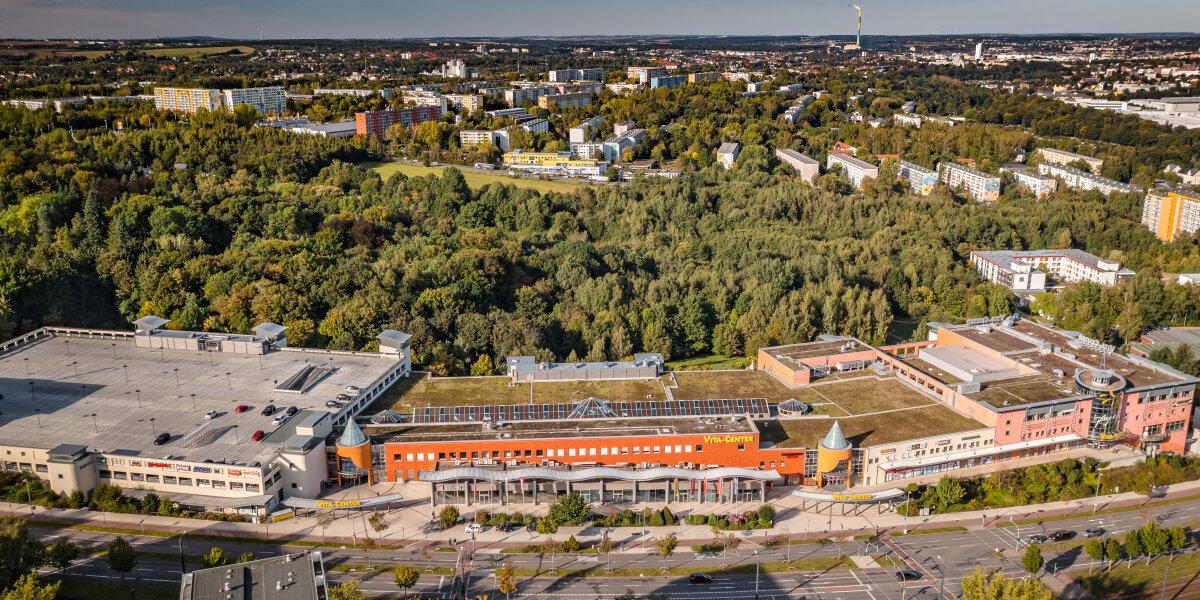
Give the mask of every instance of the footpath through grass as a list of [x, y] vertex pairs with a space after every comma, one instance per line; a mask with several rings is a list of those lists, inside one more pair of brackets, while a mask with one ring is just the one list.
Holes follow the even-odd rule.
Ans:
[[[503, 174], [486, 174], [473, 171], [463, 170], [464, 179], [469, 187], [477, 189], [491, 183], [504, 183], [520, 188], [533, 189], [544, 193], [551, 192], [571, 193], [578, 188], [580, 184], [558, 181], [545, 181], [538, 179], [510, 176]], [[431, 174], [440, 176], [444, 166], [432, 167], [427, 167], [405, 163], [369, 161], [358, 165], [376, 172], [385, 180], [398, 171], [410, 177], [421, 177]]]

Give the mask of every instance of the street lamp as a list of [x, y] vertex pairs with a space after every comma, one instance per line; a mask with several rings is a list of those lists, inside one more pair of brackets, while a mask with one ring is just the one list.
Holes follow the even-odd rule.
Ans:
[[193, 409], [194, 413], [197, 410], [195, 400], [196, 394], [192, 392], [191, 397], [193, 404]]
[[29, 381], [28, 383], [30, 387], [31, 399], [32, 402], [36, 402], [36, 394], [34, 386], [35, 386], [35, 381]]
[[69, 345], [70, 341], [71, 340], [64, 340], [64, 342], [68, 356], [68, 357], [72, 356]]
[[903, 518], [904, 523], [903, 528], [903, 532], [906, 536], [908, 532], [907, 525], [907, 519], [908, 513], [910, 509], [910, 500], [909, 493], [907, 490], [905, 493], [906, 497]]
[[1094, 517], [1097, 511], [1098, 503], [1098, 497], [1101, 485], [1102, 472], [1097, 472], [1096, 484], [1096, 488], [1094, 497], [1093, 508]]
[[1019, 525], [1014, 522], [1012, 514], [1009, 516], [1010, 524], [1015, 527], [1016, 535], [1016, 539], [1017, 547], [1020, 548], [1021, 537], [1020, 539]]
[[140, 402], [140, 389], [136, 389], [135, 393], [137, 396], [137, 401], [139, 406], [139, 410], [142, 406]]
[[759, 596], [759, 574], [760, 570], [759, 553], [757, 549], [754, 552], [756, 563], [755, 591], [754, 598], [758, 600]]
[[98, 424], [96, 419], [97, 415], [96, 413], [90, 413], [92, 414], [88, 414], [82, 415], [86, 418], [89, 417], [93, 418], [94, 428], [95, 432], [99, 433], [98, 432]]
[[154, 422], [157, 419], [153, 418], [149, 419], [152, 425], [152, 431], [155, 436], [157, 435], [156, 428]]
[[226, 372], [227, 380], [227, 384], [229, 389], [232, 390], [231, 376], [231, 372]]
[[77, 363], [78, 365], [78, 361], [72, 361], [72, 367], [73, 365], [75, 371], [75, 375], [77, 376], [79, 375], [78, 368]]
[[941, 556], [937, 555], [936, 557], [938, 561], [939, 565], [940, 576], [939, 595], [939, 600], [943, 599], [945, 574], [944, 569], [944, 562]]
[[186, 564], [184, 560], [184, 555], [183, 546], [184, 536], [187, 532], [181, 532], [179, 539], [179, 552], [181, 569], [181, 573], [186, 573]]
[[179, 370], [178, 368], [174, 368], [174, 372], [177, 385], [178, 388], [180, 384], [180, 383], [178, 374]]
[[113, 343], [111, 344], [110, 344], [113, 354], [113, 359], [117, 358], [116, 345], [117, 344]]
[[986, 522], [987, 516], [986, 511], [991, 509], [991, 507], [986, 505], [983, 513], [981, 513], [981, 527], [986, 527]]
[[24, 358], [25, 369], [28, 375], [29, 373], [30, 375], [29, 362], [29, 358]]
[[238, 425], [233, 425], [232, 427], [235, 437], [235, 444], [240, 443], [238, 439], [237, 431], [239, 427]]
[[36, 414], [39, 425], [39, 428], [43, 426], [40, 420], [40, 408], [34, 408], [35, 416]]
[[122, 366], [124, 373], [126, 382], [128, 382], [129, 378], [127, 369], [127, 365], [122, 365]]

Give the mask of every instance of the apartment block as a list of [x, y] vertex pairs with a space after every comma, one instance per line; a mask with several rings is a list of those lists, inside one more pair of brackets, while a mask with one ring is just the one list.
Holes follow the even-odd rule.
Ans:
[[[1044, 279], [1038, 286], [1034, 271], [1043, 269], [1065, 283], [1088, 281], [1101, 285], [1112, 285], [1132, 278], [1135, 273], [1114, 261], [1106, 260], [1081, 250], [1071, 249], [1056, 250], [1002, 251], [971, 251], [970, 263], [976, 267], [980, 274], [992, 282], [1009, 287], [1015, 291], [1044, 289]], [[1018, 275], [1027, 275], [1028, 279], [1021, 281]], [[1022, 284], [1030, 287], [1019, 288]]]
[[689, 83], [695, 83], [712, 82], [724, 79], [721, 73], [713, 72], [703, 72], [701, 73], [692, 73], [687, 76]]
[[457, 112], [471, 113], [484, 107], [484, 99], [483, 95], [475, 94], [449, 94], [444, 96], [448, 104], [453, 107]]
[[436, 106], [420, 106], [391, 110], [375, 111], [355, 113], [357, 135], [372, 135], [381, 138], [388, 128], [394, 125], [399, 125], [405, 127], [414, 127], [424, 122], [431, 121], [437, 121], [441, 115], [440, 108]]
[[552, 82], [587, 81], [602, 81], [604, 78], [604, 69], [567, 69], [549, 71], [547, 79]]
[[841, 167], [851, 183], [857, 189], [861, 189], [862, 185], [864, 179], [869, 178], [874, 179], [878, 177], [878, 168], [874, 165], [867, 163], [847, 154], [828, 153], [827, 157], [826, 168], [829, 169], [836, 165]]
[[539, 97], [537, 101], [539, 106], [548, 110], [563, 109], [570, 107], [583, 107], [592, 104], [592, 94], [589, 92], [575, 92], [562, 94], [546, 95]]
[[463, 148], [468, 148], [485, 143], [491, 144], [505, 151], [509, 148], [509, 137], [506, 131], [500, 130], [465, 130], [460, 132], [460, 146]]
[[582, 143], [571, 143], [570, 148], [573, 156], [580, 159], [601, 159], [605, 158], [604, 147], [606, 146], [602, 143], [594, 142], [584, 142]]
[[944, 162], [938, 165], [940, 180], [948, 186], [952, 188], [964, 187], [970, 196], [979, 202], [993, 202], [998, 199], [1000, 190], [1000, 178], [956, 163]]
[[683, 75], [677, 76], [664, 76], [652, 77], [649, 81], [649, 85], [650, 89], [656, 89], [660, 88], [673, 89], [688, 83], [688, 76]]
[[417, 107], [437, 107], [439, 111], [439, 115], [444, 114], [448, 111], [449, 104], [448, 99], [437, 92], [420, 92], [412, 94], [405, 94], [405, 101], [412, 101]]
[[643, 129], [635, 129], [623, 129], [622, 132], [606, 140], [602, 143], [604, 157], [611, 162], [616, 162], [621, 160], [625, 150], [633, 147], [637, 145], [647, 132]]
[[1155, 188], [1147, 193], [1144, 201], [1141, 221], [1161, 240], [1170, 242], [1180, 235], [1193, 235], [1200, 227], [1200, 193], [1191, 190], [1166, 188]]
[[804, 106], [792, 106], [785, 110], [781, 118], [786, 123], [790, 125], [795, 125], [798, 121], [800, 116], [804, 109]]
[[1042, 162], [1038, 165], [1038, 174], [1060, 178], [1067, 188], [1085, 191], [1096, 190], [1106, 195], [1113, 193], [1123, 193], [1143, 191], [1142, 188], [1110, 179], [1071, 167], [1056, 163]]
[[537, 103], [542, 96], [555, 94], [559, 94], [559, 88], [555, 86], [535, 86], [530, 87], [507, 89], [504, 92], [504, 98], [507, 105], [514, 107], [519, 107], [527, 100]]
[[230, 110], [241, 104], [248, 104], [254, 107], [263, 116], [270, 114], [280, 115], [286, 112], [286, 93], [283, 87], [270, 87], [234, 89], [222, 90], [225, 107]]
[[627, 78], [635, 79], [642, 84], [647, 84], [651, 78], [656, 77], [665, 76], [666, 70], [660, 67], [627, 67]]
[[569, 142], [572, 144], [579, 144], [589, 142], [592, 140], [594, 133], [597, 129], [606, 119], [602, 116], [596, 116], [582, 121], [577, 125], [570, 128], [569, 133]]
[[549, 132], [549, 121], [546, 119], [534, 119], [518, 124], [518, 127], [534, 135]]
[[1096, 158], [1061, 150], [1049, 148], [1039, 148], [1037, 151], [1043, 161], [1057, 164], [1066, 165], [1076, 161], [1081, 161], [1088, 164], [1093, 173], [1098, 173], [1103, 164], [1103, 160]]
[[938, 176], [937, 172], [903, 160], [899, 160], [899, 176], [907, 181], [910, 189], [919, 194], [926, 196], [930, 194], [938, 181]]
[[377, 93], [384, 99], [390, 98], [395, 91], [391, 89], [354, 89], [350, 88], [328, 89], [323, 89], [319, 88], [312, 91], [312, 96], [335, 95], [347, 95], [361, 98], [365, 98]]
[[782, 162], [790, 166], [794, 169], [797, 176], [810, 184], [815, 184], [816, 179], [819, 175], [820, 169], [820, 163], [813, 159], [792, 149], [776, 149], [776, 157]]
[[1036, 198], [1040, 199], [1045, 197], [1056, 190], [1057, 186], [1057, 180], [1051, 177], [1026, 169], [1015, 169], [1013, 172], [1014, 178], [1019, 188], [1034, 194]]
[[903, 126], [916, 128], [920, 128], [921, 124], [921, 117], [917, 115], [896, 113], [898, 114], [893, 115], [893, 123], [898, 126]]
[[716, 154], [718, 162], [727, 170], [732, 169], [739, 153], [739, 145], [736, 143], [728, 142], [722, 144], [717, 150]]
[[155, 109], [190, 113], [194, 113], [202, 109], [213, 111], [221, 109], [223, 105], [223, 98], [219, 90], [211, 89], [163, 88], [154, 88]]

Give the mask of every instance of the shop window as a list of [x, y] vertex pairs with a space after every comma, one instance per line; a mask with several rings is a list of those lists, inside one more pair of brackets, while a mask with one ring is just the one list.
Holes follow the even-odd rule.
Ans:
[[163, 483], [173, 485], [177, 484], [177, 477], [171, 476], [163, 476]]
[[134, 472], [135, 473], [130, 473], [130, 479], [133, 481], [143, 481], [146, 479], [142, 473], [138, 473]]
[[403, 460], [401, 454], [394, 454], [393, 459], [396, 462], [400, 462]]
[[35, 465], [35, 467], [36, 471], [40, 473], [44, 473], [48, 472], [48, 469], [46, 465], [38, 464], [39, 465]]
[[111, 472], [107, 470], [99, 470], [98, 475], [101, 478], [111, 478]]
[[739, 451], [744, 451], [745, 449], [745, 444], [743, 443], [739, 443], [737, 449]]
[[446, 460], [446, 453], [443, 452], [438, 454], [438, 460]]
[[192, 479], [190, 478], [180, 478], [179, 481], [179, 485], [186, 486], [191, 486], [192, 484]]
[[113, 472], [113, 478], [119, 480], [127, 480], [127, 473], [125, 472]]
[[160, 483], [160, 475], [146, 474], [146, 483]]
[[226, 483], [225, 481], [217, 480], [213, 480], [213, 488], [216, 489], [225, 489], [226, 487]]
[[537, 449], [535, 452], [535, 456], [538, 457], [543, 457], [545, 452], [541, 449]]
[[524, 450], [524, 457], [532, 457], [532, 451], [528, 449]]

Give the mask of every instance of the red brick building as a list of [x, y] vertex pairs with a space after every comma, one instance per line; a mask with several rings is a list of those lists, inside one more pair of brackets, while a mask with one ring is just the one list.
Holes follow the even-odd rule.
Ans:
[[418, 106], [391, 110], [373, 111], [355, 114], [356, 134], [381, 137], [391, 125], [398, 125], [411, 128], [428, 121], [437, 121], [441, 116], [440, 106]]

